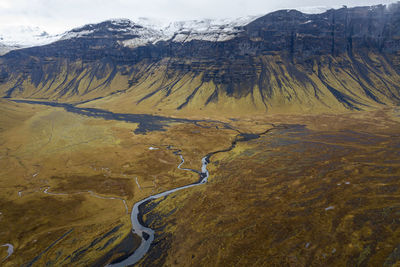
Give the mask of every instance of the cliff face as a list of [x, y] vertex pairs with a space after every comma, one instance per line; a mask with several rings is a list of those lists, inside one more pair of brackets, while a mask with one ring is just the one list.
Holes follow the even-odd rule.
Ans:
[[313, 15], [309, 15], [293, 10], [285, 12], [281, 11], [270, 14], [255, 21], [246, 27], [247, 33], [250, 39], [257, 40], [266, 42], [272, 39], [269, 46], [265, 44], [266, 49], [264, 51], [281, 49], [286, 51], [292, 56], [303, 59], [313, 55], [328, 55], [336, 56], [346, 52], [350, 54], [355, 50], [366, 48], [391, 53], [397, 51], [399, 47], [399, 43], [396, 37], [399, 32], [399, 18], [400, 14], [397, 5], [388, 9], [384, 6], [375, 6], [371, 7], [344, 8], [337, 10], [330, 10], [322, 14]]
[[98, 98], [94, 103], [134, 110], [224, 110], [228, 112], [258, 111], [279, 112], [298, 112], [341, 111], [349, 109], [367, 109], [382, 105], [391, 105], [400, 103], [399, 53], [400, 49], [400, 5], [396, 4], [389, 7], [382, 6], [347, 8], [328, 11], [322, 14], [306, 14], [293, 10], [278, 11], [259, 18], [244, 26], [234, 27], [234, 33], [228, 38], [212, 42], [204, 38], [190, 38], [190, 32], [179, 32], [187, 38], [176, 38], [178, 33], [169, 38], [163, 37], [161, 32], [126, 21], [115, 23], [109, 21], [76, 29], [70, 32], [69, 37], [48, 45], [13, 51], [0, 58], [0, 93], [4, 97], [43, 98], [62, 101], [83, 101]]

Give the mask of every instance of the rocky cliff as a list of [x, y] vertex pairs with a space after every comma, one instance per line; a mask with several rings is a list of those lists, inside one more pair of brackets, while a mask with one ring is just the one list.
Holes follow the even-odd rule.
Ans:
[[127, 20], [112, 20], [75, 29], [66, 34], [59, 40], [48, 45], [12, 51], [0, 58], [0, 93], [3, 97], [48, 99], [69, 102], [80, 102], [92, 100], [92, 104], [120, 110], [150, 112], [154, 110], [183, 111], [214, 110], [230, 112], [256, 111], [281, 112], [322, 112], [370, 109], [385, 105], [395, 105], [400, 103], [400, 3], [387, 6], [380, 6], [333, 9], [321, 14], [306, 14], [293, 10], [284, 10], [271, 13], [245, 24], [225, 24], [200, 30], [182, 27], [168, 33], [162, 30], [146, 27]]

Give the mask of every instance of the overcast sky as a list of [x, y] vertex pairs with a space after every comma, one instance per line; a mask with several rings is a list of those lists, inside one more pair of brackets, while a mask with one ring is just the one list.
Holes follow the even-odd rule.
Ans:
[[134, 20], [139, 17], [163, 18], [169, 20], [177, 20], [207, 18], [226, 18], [239, 17], [251, 15], [261, 15], [278, 9], [314, 7], [339, 7], [343, 5], [352, 6], [365, 5], [386, 4], [396, 2], [388, 0], [275, 0], [0, 0], [0, 27], [4, 27], [10, 25], [24, 25], [37, 26], [53, 34], [65, 31], [78, 26], [89, 23], [102, 21], [111, 18], [128, 18]]

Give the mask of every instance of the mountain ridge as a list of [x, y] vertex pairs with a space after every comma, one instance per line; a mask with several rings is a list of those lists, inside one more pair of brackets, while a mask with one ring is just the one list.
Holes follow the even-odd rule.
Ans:
[[[342, 112], [348, 110], [362, 110], [399, 104], [400, 98], [399, 53], [400, 49], [400, 4], [394, 4], [389, 7], [382, 5], [367, 7], [332, 9], [320, 14], [307, 14], [293, 10], [283, 10], [270, 13], [242, 26], [233, 27], [232, 38], [195, 38], [199, 31], [182, 31], [170, 38], [163, 39], [163, 35], [129, 21], [123, 20], [113, 24], [111, 20], [96, 24], [91, 24], [69, 31], [77, 33], [73, 38], [65, 38], [44, 46], [13, 51], [0, 58], [0, 93], [3, 97], [36, 98], [69, 102], [80, 102], [98, 99], [86, 104], [129, 112], [224, 112], [228, 113], [259, 112]], [[143, 36], [149, 40], [155, 36], [154, 41], [141, 42]], [[177, 38], [180, 33], [185, 36]], [[203, 26], [211, 23], [206, 21]]]
[[[143, 35], [140, 43], [144, 45], [148, 43], [153, 43], [164, 40], [168, 40], [179, 34], [190, 32], [194, 32], [198, 34], [202, 33], [206, 35], [210, 33], [206, 31], [214, 27], [214, 30], [229, 27], [233, 28], [238, 25], [243, 25], [257, 18], [257, 16], [250, 16], [246, 17], [231, 19], [211, 19], [193, 20], [173, 21], [168, 23], [154, 20], [147, 18], [140, 18], [136, 21], [125, 18], [113, 18], [97, 23], [89, 23], [72, 29], [65, 32], [51, 35], [44, 31], [38, 27], [22, 26], [5, 27], [0, 30], [0, 43], [9, 49], [5, 52], [0, 52], [2, 55], [10, 51], [18, 49], [47, 45], [62, 40], [85, 36], [90, 33], [89, 28], [94, 30], [102, 25], [107, 24], [113, 27], [117, 27], [122, 26], [121, 29], [125, 27], [126, 31], [130, 27], [134, 26], [139, 27], [148, 32], [154, 33], [151, 35]], [[137, 46], [132, 46], [129, 42], [124, 45], [132, 48]]]

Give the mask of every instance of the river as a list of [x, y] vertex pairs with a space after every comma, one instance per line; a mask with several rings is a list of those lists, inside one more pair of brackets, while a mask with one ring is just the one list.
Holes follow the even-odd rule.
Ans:
[[[201, 161], [201, 171], [194, 170], [181, 167], [185, 161], [180, 150], [173, 152], [181, 158], [181, 162], [177, 168], [179, 169], [193, 172], [199, 174], [199, 180], [195, 183], [169, 190], [158, 194], [152, 195], [134, 204], [131, 214], [132, 232], [141, 237], [141, 244], [135, 251], [135, 252], [123, 260], [118, 262], [107, 265], [107, 267], [121, 267], [134, 265], [143, 258], [150, 248], [151, 245], [154, 240], [154, 230], [145, 226], [146, 225], [141, 224], [139, 219], [141, 215], [139, 211], [140, 206], [152, 200], [167, 196], [178, 191], [207, 183], [209, 177], [209, 173], [207, 166], [210, 161], [210, 157], [218, 153], [227, 152], [235, 148], [238, 142], [243, 142], [256, 139], [274, 129], [287, 128], [284, 126], [276, 126], [259, 134], [246, 134], [242, 133], [238, 135], [227, 149], [220, 150], [212, 152], [203, 157]], [[171, 147], [167, 148], [171, 150]]]
[[[206, 165], [210, 162], [210, 157], [218, 153], [227, 152], [235, 148], [237, 143], [257, 139], [261, 136], [275, 129], [288, 128], [284, 125], [280, 126], [276, 126], [272, 124], [272, 128], [258, 134], [248, 133], [242, 133], [238, 130], [232, 127], [227, 123], [210, 120], [193, 120], [167, 117], [144, 114], [128, 114], [114, 113], [109, 111], [93, 108], [80, 108], [72, 104], [42, 101], [20, 100], [12, 100], [15, 102], [23, 103], [44, 105], [63, 108], [67, 111], [81, 115], [92, 117], [103, 118], [109, 120], [115, 120], [138, 123], [138, 127], [134, 133], [145, 133], [149, 131], [157, 130], [162, 131], [167, 124], [172, 122], [185, 123], [192, 123], [200, 127], [209, 128], [209, 126], [202, 126], [198, 122], [210, 122], [223, 124], [224, 128], [233, 130], [239, 133], [232, 142], [230, 147], [225, 149], [212, 152], [203, 157], [201, 161], [201, 171], [194, 170], [181, 167], [185, 162], [180, 150], [176, 150], [172, 153], [179, 156], [182, 162], [176, 167], [181, 170], [190, 171], [199, 174], [199, 180], [191, 184], [166, 191], [158, 194], [152, 195], [134, 204], [131, 215], [132, 232], [141, 237], [141, 244], [131, 255], [119, 262], [109, 264], [106, 266], [113, 267], [126, 266], [133, 265], [142, 259], [148, 251], [154, 239], [154, 230], [140, 223], [139, 219], [141, 215], [139, 211], [140, 206], [152, 200], [167, 196], [178, 191], [196, 186], [202, 185], [207, 183], [209, 176], [209, 172]], [[48, 192], [49, 187], [43, 192], [49, 194], [58, 194]], [[172, 146], [168, 146], [167, 149], [173, 150]], [[94, 195], [92, 191], [87, 192]], [[120, 199], [118, 198], [110, 198], [113, 199]]]
[[13, 254], [14, 250], [14, 246], [11, 244], [7, 244], [9, 243], [2, 245], [2, 247], [7, 247], [7, 251], [8, 255], [2, 260], [3, 262], [9, 257]]

